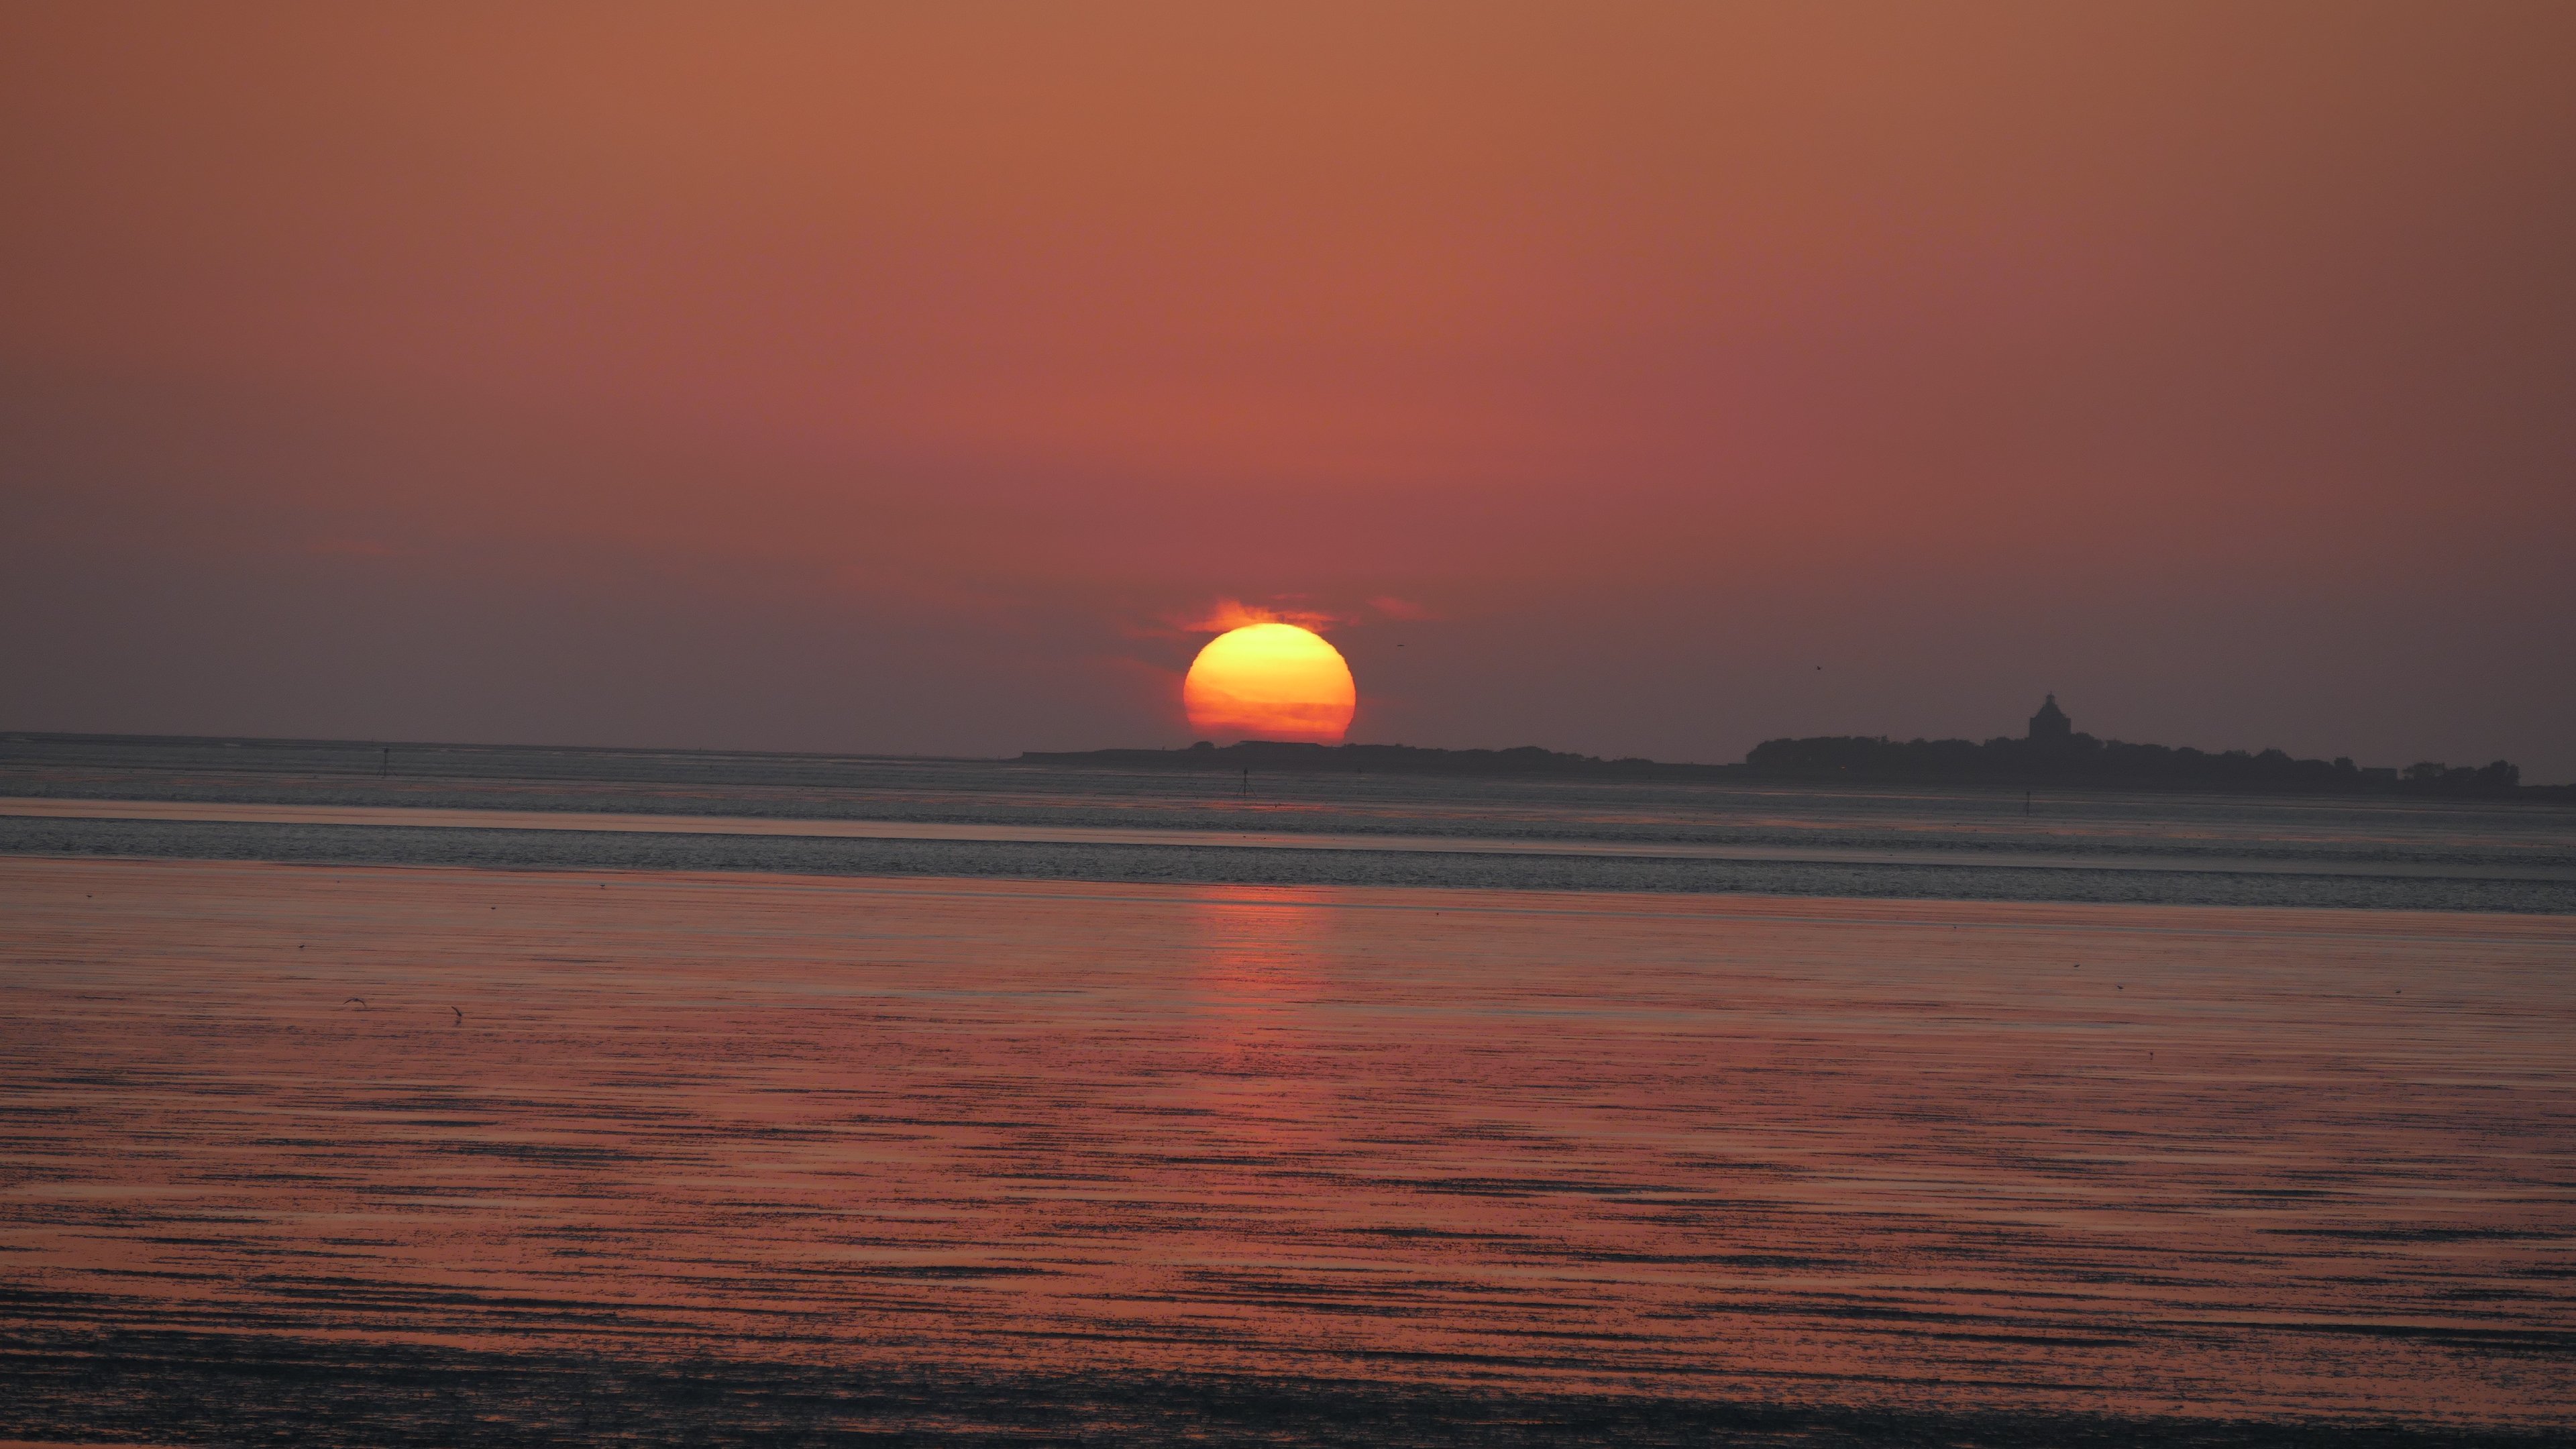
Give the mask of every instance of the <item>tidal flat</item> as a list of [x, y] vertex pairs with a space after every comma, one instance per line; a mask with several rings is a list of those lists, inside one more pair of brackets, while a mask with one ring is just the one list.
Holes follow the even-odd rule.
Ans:
[[2468, 912], [394, 866], [0, 856], [0, 1430], [19, 1437], [234, 1442], [1069, 1440], [1105, 1442], [2541, 1443], [2576, 1422], [2576, 918]]

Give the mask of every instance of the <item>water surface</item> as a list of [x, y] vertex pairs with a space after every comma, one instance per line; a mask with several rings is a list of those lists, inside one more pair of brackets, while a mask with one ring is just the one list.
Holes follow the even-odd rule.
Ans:
[[524, 872], [28, 859], [2, 860], [0, 1248], [23, 1341], [159, 1344], [256, 1337], [335, 1372], [391, 1350], [634, 1364], [698, 1361], [837, 1375], [934, 1369], [973, 1382], [1261, 1383], [1872, 1412], [2105, 1416], [2124, 1424], [2375, 1422], [2534, 1432], [2575, 1424], [2576, 1102], [2576, 927], [2560, 917], [1512, 892], [833, 880], [740, 874]]
[[1647, 783], [1305, 775], [1264, 778], [1031, 767], [1006, 763], [710, 753], [36, 737], [0, 741], [0, 853], [534, 867], [630, 868], [1330, 886], [1360, 885], [2576, 913], [2576, 808], [2509, 802], [2359, 797], [2239, 797]]
[[1105, 1443], [2538, 1444], [2576, 1426], [2576, 811], [2531, 804], [1086, 772], [971, 761], [264, 742], [0, 739], [0, 1435], [204, 1443], [812, 1442], [828, 1437]]

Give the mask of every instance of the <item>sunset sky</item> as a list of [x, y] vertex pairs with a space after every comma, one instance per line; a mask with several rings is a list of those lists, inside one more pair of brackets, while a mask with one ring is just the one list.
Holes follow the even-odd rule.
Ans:
[[2097, 735], [2404, 762], [2518, 760], [2536, 782], [2576, 775], [2576, 5], [1892, 5], [15, 5], [0, 17], [0, 728], [965, 753], [1189, 742], [1179, 680], [1220, 616], [1311, 620], [1348, 658], [1361, 696], [1353, 739], [1727, 760], [1774, 734], [2014, 734], [2046, 690]]

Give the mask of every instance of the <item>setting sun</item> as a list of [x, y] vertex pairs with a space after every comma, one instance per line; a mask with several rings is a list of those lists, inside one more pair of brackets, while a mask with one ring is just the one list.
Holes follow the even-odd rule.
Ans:
[[1345, 660], [1331, 644], [1310, 630], [1286, 623], [1264, 622], [1237, 627], [1213, 640], [1201, 650], [1184, 681], [1183, 700], [1191, 728], [1202, 736], [1226, 740], [1249, 738], [1332, 743], [1341, 742], [1353, 718], [1356, 702], [1355, 683]]

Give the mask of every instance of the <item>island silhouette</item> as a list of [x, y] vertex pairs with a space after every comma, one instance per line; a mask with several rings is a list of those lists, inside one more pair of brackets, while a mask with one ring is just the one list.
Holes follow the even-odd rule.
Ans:
[[1252, 739], [1220, 747], [1206, 740], [1184, 748], [1022, 753], [1020, 763], [1054, 766], [1268, 773], [1392, 774], [1737, 781], [1963, 784], [2060, 789], [2176, 790], [2205, 792], [2418, 795], [2576, 800], [2576, 786], [2523, 786], [2519, 767], [2501, 759], [2476, 768], [2428, 761], [2401, 768], [2359, 766], [2350, 758], [2295, 758], [2282, 749], [2206, 751], [2193, 747], [2106, 740], [2078, 731], [2051, 693], [2029, 720], [2026, 734], [1980, 740], [1829, 736], [1765, 739], [1736, 764], [1670, 763], [1635, 757], [1609, 759], [1530, 746], [1500, 749], [1449, 749], [1391, 744], [1320, 744]]

